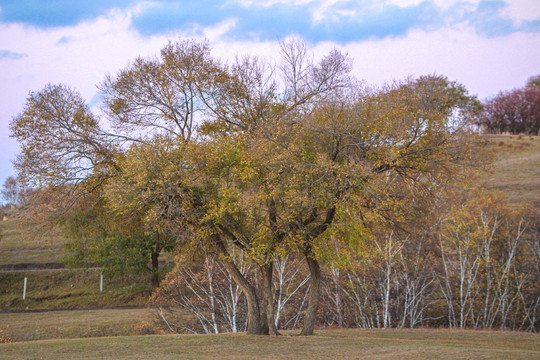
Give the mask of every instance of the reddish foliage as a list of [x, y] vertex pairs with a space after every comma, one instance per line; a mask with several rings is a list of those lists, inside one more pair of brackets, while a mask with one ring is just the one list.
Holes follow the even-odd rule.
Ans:
[[514, 134], [518, 134], [523, 133], [533, 135], [538, 134], [540, 129], [540, 86], [526, 86], [528, 87], [518, 89], [508, 92], [502, 92], [494, 98], [488, 101], [484, 105], [484, 109], [477, 120], [477, 124], [485, 126], [487, 131], [491, 133], [497, 133], [508, 132]]

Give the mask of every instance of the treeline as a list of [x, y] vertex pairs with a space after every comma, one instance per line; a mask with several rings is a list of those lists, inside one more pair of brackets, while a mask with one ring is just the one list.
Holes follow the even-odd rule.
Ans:
[[540, 130], [540, 75], [529, 79], [528, 83], [525, 87], [512, 90], [511, 91], [501, 92], [496, 96], [483, 104], [483, 110], [480, 114], [477, 120], [477, 124], [481, 125], [488, 133], [502, 133], [538, 135]]
[[[321, 305], [317, 315], [317, 325], [324, 327], [396, 328], [425, 326], [486, 329], [511, 329], [537, 332], [540, 324], [538, 313], [540, 302], [540, 240], [538, 236], [538, 219], [525, 212], [513, 211], [501, 198], [477, 189], [447, 200], [447, 205], [426, 223], [412, 232], [403, 233], [391, 228], [379, 229], [370, 240], [363, 243], [362, 249], [344, 263], [331, 260], [326, 261], [322, 271]], [[211, 333], [244, 331], [246, 327], [246, 303], [241, 292], [215, 257], [209, 256], [197, 262], [178, 255], [177, 266], [166, 277], [151, 299], [151, 305], [155, 310], [157, 323], [167, 330], [180, 333]], [[309, 292], [309, 272], [297, 254], [288, 254], [284, 256], [276, 255], [273, 286], [274, 297], [275, 325], [277, 329], [295, 329], [301, 325], [306, 307], [306, 297]], [[234, 260], [245, 275], [250, 278], [256, 270], [243, 253], [234, 255]]]
[[[112, 272], [151, 270], [155, 294], [152, 301], [163, 324], [172, 331], [246, 331], [251, 334], [278, 334], [280, 328], [301, 327], [303, 336], [312, 334], [317, 324], [352, 326], [413, 326], [417, 325], [502, 326], [536, 330], [537, 283], [526, 277], [538, 268], [538, 259], [524, 249], [535, 246], [527, 232], [534, 227], [503, 212], [495, 219], [474, 207], [491, 198], [471, 186], [486, 162], [482, 140], [471, 130], [482, 106], [462, 85], [441, 76], [423, 76], [377, 88], [366, 87], [351, 75], [351, 60], [335, 49], [315, 63], [303, 42], [293, 39], [280, 45], [281, 60], [277, 65], [263, 58], [239, 57], [229, 65], [213, 57], [207, 43], [188, 40], [164, 46], [158, 58], [138, 59], [116, 75], [107, 76], [101, 85], [103, 118], [91, 112], [77, 92], [64, 85], [49, 85], [29, 96], [22, 112], [13, 118], [10, 129], [22, 148], [15, 163], [21, 187], [33, 189], [25, 200], [26, 213], [50, 225], [61, 225], [74, 241], [69, 246], [72, 263], [97, 263]], [[176, 264], [163, 281], [159, 259], [164, 250], [176, 254]]]

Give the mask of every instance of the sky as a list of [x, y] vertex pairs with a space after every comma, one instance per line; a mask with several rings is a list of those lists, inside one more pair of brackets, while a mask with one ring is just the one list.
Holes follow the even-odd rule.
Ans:
[[169, 42], [187, 38], [208, 39], [214, 56], [231, 62], [237, 54], [276, 57], [279, 42], [292, 36], [303, 38], [315, 56], [322, 56], [335, 48], [347, 53], [353, 59], [355, 76], [375, 86], [397, 80], [429, 74], [443, 75], [462, 84], [482, 101], [500, 92], [523, 86], [529, 77], [540, 74], [540, 0], [220, 0], [100, 0], [84, 1], [62, 0], [0, 0], [0, 186], [8, 176], [16, 175], [12, 163], [18, 152], [17, 142], [9, 136], [9, 121], [21, 111], [30, 92], [42, 90], [46, 84], [65, 84], [78, 91], [92, 109], [97, 109], [99, 100], [98, 86], [108, 74], [113, 74], [126, 67], [136, 58], [157, 56], [161, 48]]

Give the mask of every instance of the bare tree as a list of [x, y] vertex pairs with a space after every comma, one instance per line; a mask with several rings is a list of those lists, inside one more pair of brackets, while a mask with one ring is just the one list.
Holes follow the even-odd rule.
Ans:
[[21, 189], [17, 181], [14, 177], [10, 176], [5, 181], [2, 188], [1, 193], [2, 197], [10, 207], [12, 210], [16, 207], [20, 206], [21, 204], [23, 194]]
[[[174, 332], [207, 333], [236, 332], [245, 330], [247, 318], [245, 313], [246, 307], [245, 299], [242, 295], [241, 291], [221, 263], [215, 256], [209, 255], [203, 258], [202, 264], [193, 264], [180, 259], [175, 269], [166, 277], [158, 290], [154, 293], [151, 301], [152, 307], [156, 309], [160, 321], [170, 330]], [[244, 256], [240, 253], [235, 255], [235, 262], [241, 271], [246, 275], [251, 271]], [[190, 321], [189, 316], [193, 316], [197, 322]]]

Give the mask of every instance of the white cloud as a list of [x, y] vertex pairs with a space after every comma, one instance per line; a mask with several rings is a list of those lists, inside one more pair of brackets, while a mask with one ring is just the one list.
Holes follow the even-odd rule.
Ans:
[[313, 11], [312, 16], [313, 23], [316, 24], [320, 23], [325, 20], [334, 18], [336, 14], [332, 7], [341, 2], [348, 2], [345, 0], [322, 0], [318, 5]]
[[471, 29], [464, 27], [442, 29], [435, 32], [429, 32], [418, 30], [410, 32], [406, 38], [388, 38], [380, 41], [374, 40], [350, 44], [344, 48], [355, 59], [355, 71], [357, 76], [375, 84], [396, 79], [402, 79], [408, 75], [416, 76], [435, 73], [446, 76], [465, 85], [472, 94], [477, 94], [481, 99], [494, 95], [501, 90], [507, 90], [525, 85], [527, 78], [540, 72], [540, 38], [534, 34], [518, 33], [498, 38], [485, 38], [478, 35]]
[[322, 0], [230, 0], [231, 2], [235, 2], [245, 7], [258, 6], [268, 7], [280, 4], [285, 5], [293, 5], [291, 6], [306, 5], [314, 2], [318, 2]]
[[79, 89], [85, 98], [91, 98], [96, 91], [95, 85], [101, 81], [106, 73], [116, 71], [138, 56], [156, 55], [167, 39], [165, 35], [148, 38], [142, 38], [136, 31], [131, 28], [131, 12], [112, 11], [108, 15], [71, 27], [67, 27], [44, 30], [32, 27], [13, 24], [0, 26], [2, 37], [0, 41], [0, 48], [8, 49], [14, 52], [28, 54], [25, 58], [5, 65], [1, 75], [3, 82], [22, 78], [27, 79], [26, 83], [17, 86], [36, 90], [48, 83], [64, 83]]
[[203, 34], [210, 42], [214, 42], [219, 40], [222, 36], [226, 34], [230, 31], [235, 28], [238, 20], [236, 19], [228, 19], [213, 26], [203, 29]]
[[[466, 4], [470, 7], [476, 8], [478, 4], [479, 4], [481, 0], [432, 0], [431, 2], [435, 4], [438, 7], [442, 9], [447, 9], [457, 4], [464, 6]], [[408, 7], [420, 5], [422, 3], [426, 0], [387, 0], [383, 4], [391, 5], [395, 5], [401, 7]]]
[[[504, 17], [507, 17], [513, 20], [516, 25], [520, 25], [525, 21], [540, 20], [540, 0], [505, 0], [505, 6], [500, 10], [499, 14]], [[440, 9], [445, 10], [450, 8], [457, 4], [465, 11], [472, 11], [477, 8], [481, 1], [482, 0], [431, 0]], [[402, 7], [417, 6], [424, 2], [424, 0], [387, 0], [384, 4], [391, 5], [396, 5]]]
[[386, 4], [391, 5], [395, 5], [401, 7], [405, 7], [416, 6], [422, 3], [424, 1], [422, 0], [387, 0], [386, 3]]
[[526, 21], [536, 20], [540, 20], [540, 1], [536, 0], [508, 0], [505, 8], [501, 11], [501, 15], [505, 15], [512, 19], [518, 25]]
[[[350, 4], [352, 0], [236, 0], [236, 2], [245, 7], [258, 6], [269, 7], [277, 5], [300, 6], [310, 5], [310, 7], [313, 24], [318, 24], [327, 20], [337, 20], [336, 16], [353, 16], [358, 10], [352, 10], [344, 11], [333, 8], [340, 3], [348, 3]], [[369, 1], [361, 0], [356, 0], [351, 3], [356, 4], [359, 10], [372, 7]]]

